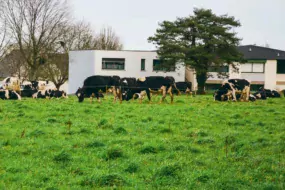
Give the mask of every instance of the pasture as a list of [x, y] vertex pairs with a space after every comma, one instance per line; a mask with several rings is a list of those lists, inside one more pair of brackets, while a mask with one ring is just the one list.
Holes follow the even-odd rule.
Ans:
[[[125, 189], [285, 189], [285, 99], [270, 99], [265, 101], [247, 102], [213, 102], [212, 95], [192, 97], [176, 96], [172, 106], [168, 96], [166, 102], [160, 105], [156, 104], [149, 104], [145, 99], [141, 105], [137, 101], [133, 102], [113, 103], [110, 95], [100, 104], [95, 101], [92, 105], [87, 99], [82, 103], [78, 103], [77, 98], [47, 100], [43, 99], [24, 99], [20, 101], [0, 101], [0, 189], [106, 189], [110, 188]], [[157, 97], [153, 102], [158, 102]]]

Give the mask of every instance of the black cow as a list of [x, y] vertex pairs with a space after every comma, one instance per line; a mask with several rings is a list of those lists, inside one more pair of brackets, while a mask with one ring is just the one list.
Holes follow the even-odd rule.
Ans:
[[236, 96], [237, 94], [241, 94], [240, 99], [242, 101], [249, 101], [250, 91], [250, 82], [244, 79], [230, 79], [225, 81], [224, 81], [221, 87], [218, 91], [215, 92], [214, 96], [214, 100], [223, 100], [223, 99], [222, 95], [227, 96], [227, 97], [230, 101], [232, 95], [233, 102], [237, 100]]
[[175, 83], [176, 89], [175, 87], [174, 92], [178, 94], [178, 95], [182, 93], [180, 92], [183, 92], [187, 94], [188, 97], [189, 94], [192, 95], [192, 90], [191, 92], [192, 87], [192, 83], [190, 82], [177, 82]]
[[12, 90], [0, 90], [0, 99], [5, 100], [10, 100], [8, 99], [13, 100], [21, 100], [21, 97], [16, 91]]
[[31, 85], [21, 85], [21, 96], [24, 97], [32, 97], [38, 90]]
[[67, 98], [67, 96], [66, 92], [58, 90], [51, 90], [50, 95], [51, 98]]
[[171, 99], [171, 103], [173, 103], [173, 89], [175, 85], [174, 77], [151, 76], [149, 77], [145, 77], [137, 79], [135, 88], [127, 88], [127, 90], [125, 92], [124, 97], [123, 99], [128, 101], [128, 100], [132, 99], [135, 94], [140, 93], [143, 91], [145, 91], [150, 102], [151, 100], [150, 92], [151, 93], [156, 93], [161, 92], [163, 96], [160, 102], [161, 103], [165, 98], [168, 92], [168, 94], [170, 94]]
[[114, 101], [116, 101], [116, 97], [120, 96], [120, 103], [122, 100], [120, 93], [122, 92], [117, 92], [118, 87], [120, 83], [120, 77], [118, 76], [104, 76], [94, 75], [96, 76], [91, 76], [85, 79], [84, 82], [83, 87], [78, 89], [75, 94], [78, 98], [79, 102], [83, 102], [84, 101], [84, 97], [90, 97], [92, 101], [95, 96], [100, 103], [100, 97], [102, 97], [102, 89], [108, 88], [112, 87], [114, 89], [113, 91], [114, 97]]

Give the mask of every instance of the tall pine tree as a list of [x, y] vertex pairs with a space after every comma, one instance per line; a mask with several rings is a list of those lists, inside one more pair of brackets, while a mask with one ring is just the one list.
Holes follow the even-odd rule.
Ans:
[[159, 55], [164, 67], [170, 65], [183, 62], [185, 65], [195, 69], [198, 85], [198, 93], [203, 94], [206, 81], [208, 77], [208, 69], [212, 66], [219, 67], [225, 64], [232, 65], [233, 69], [237, 67], [232, 63], [235, 61], [241, 61], [242, 55], [238, 52], [237, 47], [240, 41], [233, 29], [239, 27], [240, 23], [233, 17], [226, 15], [221, 15], [221, 16], [214, 14], [211, 10], [205, 9], [194, 9], [194, 15], [188, 17], [180, 18], [173, 22], [167, 21], [160, 23], [155, 35], [147, 39], [158, 47], [158, 55]]

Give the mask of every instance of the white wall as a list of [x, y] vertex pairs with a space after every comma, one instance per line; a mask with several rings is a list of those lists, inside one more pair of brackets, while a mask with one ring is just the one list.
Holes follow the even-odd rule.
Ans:
[[[146, 52], [138, 51], [96, 51], [95, 54], [95, 74], [98, 75], [117, 75], [121, 77], [136, 77], [134, 78], [149, 76], [172, 76], [174, 77], [176, 82], [183, 81], [185, 81], [185, 68], [184, 66], [180, 66], [180, 68], [173, 72], [157, 72], [153, 71], [153, 61], [154, 59], [158, 59], [157, 54], [156, 52], [150, 52], [144, 51]], [[125, 58], [125, 70], [110, 70], [102, 69], [102, 58]], [[141, 71], [141, 59], [145, 59], [145, 71]]]
[[[117, 75], [121, 77], [136, 77], [134, 78], [149, 76], [173, 76], [176, 82], [185, 81], [185, 67], [181, 65], [173, 72], [157, 72], [153, 71], [153, 60], [158, 58], [156, 52], [144, 51], [109, 51], [93, 50], [91, 51], [71, 51], [69, 55], [69, 73], [68, 90], [68, 94], [71, 94], [75, 93], [77, 89], [83, 85], [83, 81], [88, 77], [94, 75], [104, 75], [106, 76]], [[102, 69], [102, 58], [125, 58], [125, 70], [110, 70]], [[145, 59], [145, 71], [141, 71], [141, 59]]]
[[262, 84], [265, 80], [265, 74], [263, 73], [241, 73], [241, 77], [242, 79], [246, 79], [254, 83], [255, 82], [260, 83]]
[[86, 78], [95, 74], [95, 64], [94, 66], [95, 58], [95, 51], [91, 50], [87, 50], [89, 51], [70, 51], [69, 54], [69, 74], [68, 89], [67, 93], [70, 94], [74, 94], [78, 88], [83, 86], [83, 82]]
[[265, 83], [264, 87], [268, 89], [275, 89], [276, 87], [276, 82], [277, 76], [276, 78], [277, 74], [276, 75], [277, 71], [277, 61], [275, 60], [267, 60], [267, 62], [265, 64]]

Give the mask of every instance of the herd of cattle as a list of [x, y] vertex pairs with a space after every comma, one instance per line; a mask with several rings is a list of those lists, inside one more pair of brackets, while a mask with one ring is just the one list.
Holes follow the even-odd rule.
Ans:
[[151, 76], [147, 77], [139, 78], [138, 79], [129, 77], [121, 78], [118, 76], [99, 76], [95, 75], [87, 78], [84, 82], [83, 87], [78, 88], [77, 92], [75, 93], [78, 98], [79, 102], [83, 102], [85, 97], [91, 97], [91, 101], [95, 96], [100, 103], [100, 99], [103, 95], [103, 91], [102, 89], [106, 88], [106, 91], [112, 92], [114, 96], [114, 103], [117, 99], [121, 102], [124, 100], [128, 101], [132, 99], [137, 99], [141, 102], [144, 97], [146, 96], [150, 102], [153, 94], [157, 95], [162, 94], [161, 103], [165, 98], [168, 93], [171, 98], [171, 102], [173, 102], [174, 94], [181, 94], [181, 91], [187, 94], [192, 94], [191, 87], [192, 89], [192, 84], [189, 82], [181, 82], [175, 83], [174, 77]]
[[67, 96], [66, 92], [58, 90], [53, 86], [55, 85], [49, 85], [49, 81], [26, 81], [22, 83], [18, 78], [14, 77], [8, 77], [3, 80], [2, 85], [0, 88], [0, 99], [5, 100], [9, 100], [7, 99], [14, 100], [21, 100], [22, 97], [41, 98], [58, 98], [62, 97], [67, 98]]
[[[150, 102], [152, 97], [154, 95], [162, 94], [162, 97], [160, 103], [169, 95], [173, 104], [174, 94], [179, 95], [182, 93], [181, 92], [192, 95], [192, 82], [175, 82], [175, 78], [168, 76], [164, 77], [160, 76], [152, 76], [140, 78], [135, 78], [127, 77], [121, 78], [118, 76], [102, 76], [96, 75], [86, 78], [83, 84], [83, 87], [79, 87], [75, 94], [77, 97], [79, 102], [83, 102], [86, 97], [90, 98], [92, 102], [95, 97], [100, 103], [100, 98], [104, 97], [103, 94], [108, 92], [113, 93], [115, 103], [118, 99], [121, 103], [123, 100], [128, 101], [132, 99], [139, 99], [140, 103], [146, 96]], [[0, 99], [6, 99], [21, 100], [21, 97], [44, 98], [61, 98], [59, 97], [67, 98], [67, 94], [63, 91], [58, 90], [47, 81], [26, 81], [22, 84], [19, 79], [14, 77], [9, 77], [4, 79], [1, 87], [0, 88]], [[219, 89], [213, 95], [215, 101], [254, 101], [258, 99], [264, 99], [277, 97], [281, 97], [281, 92], [277, 92], [276, 90], [270, 90], [261, 88], [253, 94], [250, 93], [250, 82], [244, 79], [230, 79], [224, 81]]]
[[244, 101], [255, 101], [258, 99], [262, 99], [264, 100], [268, 98], [280, 98], [282, 92], [279, 92], [275, 90], [264, 89], [263, 87], [259, 88], [258, 91], [253, 94], [250, 94], [250, 82], [244, 79], [231, 79], [224, 81], [221, 86], [214, 94], [214, 100], [221, 101], [232, 101], [230, 100], [237, 101], [237, 100]]

